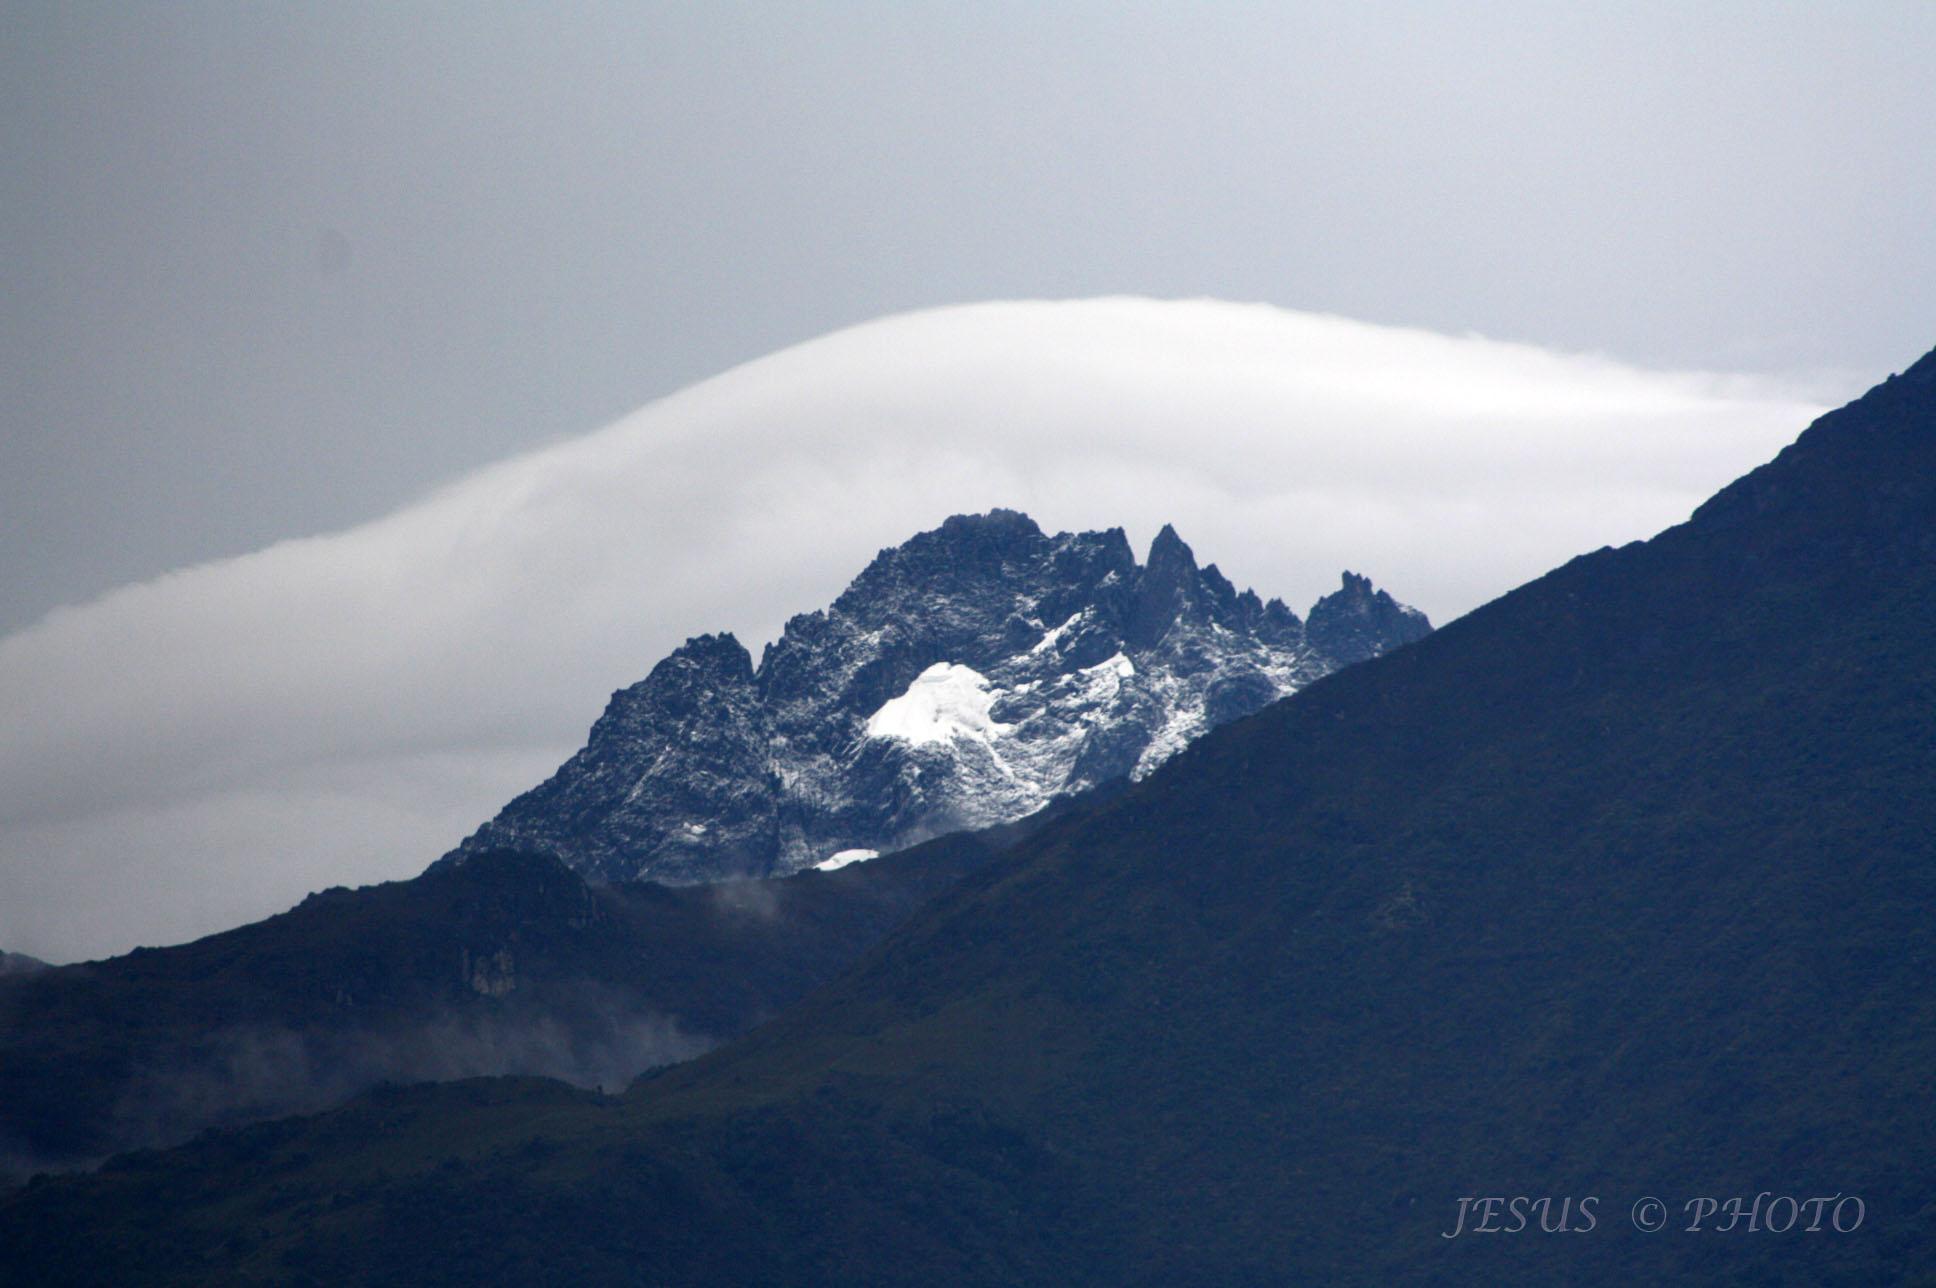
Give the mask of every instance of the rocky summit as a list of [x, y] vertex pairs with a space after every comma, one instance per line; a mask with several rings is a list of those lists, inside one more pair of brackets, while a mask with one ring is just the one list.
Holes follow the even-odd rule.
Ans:
[[1429, 633], [1426, 618], [1352, 572], [1301, 621], [1283, 602], [1236, 589], [1213, 565], [1199, 567], [1189, 547], [1166, 525], [1139, 566], [1122, 529], [1048, 536], [1025, 514], [1001, 510], [954, 518], [878, 556], [829, 609], [792, 618], [758, 664], [731, 634], [697, 636], [659, 663], [644, 680], [615, 694], [583, 747], [544, 784], [518, 797], [443, 860], [503, 847], [548, 853], [595, 879], [696, 883], [842, 865], [939, 834], [1021, 818], [1055, 798], [1149, 772], [1207, 730], [1251, 713], [1340, 667], [1387, 652]]

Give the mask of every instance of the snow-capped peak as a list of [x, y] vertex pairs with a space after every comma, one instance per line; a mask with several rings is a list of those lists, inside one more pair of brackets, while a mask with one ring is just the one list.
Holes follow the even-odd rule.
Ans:
[[612, 700], [584, 748], [544, 784], [511, 803], [452, 854], [505, 845], [550, 853], [593, 877], [694, 882], [794, 871], [894, 849], [943, 832], [1013, 820], [1064, 794], [1152, 771], [1195, 738], [1337, 668], [1424, 635], [1426, 621], [1353, 573], [1313, 610], [1309, 627], [1280, 601], [1239, 590], [1165, 526], [1140, 566], [1122, 529], [1050, 536], [1017, 511], [959, 516], [878, 555], [830, 608], [793, 618], [755, 666], [731, 636], [697, 636]]

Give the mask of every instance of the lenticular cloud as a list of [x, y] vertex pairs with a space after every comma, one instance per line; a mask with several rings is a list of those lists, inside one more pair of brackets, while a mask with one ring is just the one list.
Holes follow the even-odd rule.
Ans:
[[668, 397], [603, 430], [477, 472], [378, 522], [180, 571], [53, 614], [0, 644], [0, 947], [64, 959], [177, 940], [281, 909], [311, 889], [412, 874], [572, 750], [612, 689], [633, 681], [688, 634], [731, 628], [756, 650], [790, 614], [826, 604], [875, 552], [957, 512], [1018, 507], [1050, 530], [1123, 526], [1141, 543], [1167, 521], [1236, 582], [1307, 605], [1351, 567], [1443, 621], [1581, 551], [1650, 535], [1789, 440], [1821, 409], [1797, 394], [1743, 378], [1639, 370], [1609, 361], [1249, 305], [1116, 299], [971, 305], [884, 319], [785, 350]]

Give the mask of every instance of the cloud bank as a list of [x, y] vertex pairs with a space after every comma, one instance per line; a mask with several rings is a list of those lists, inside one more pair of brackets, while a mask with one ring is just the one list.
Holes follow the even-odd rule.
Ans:
[[1723, 374], [1645, 371], [1602, 359], [1235, 303], [1106, 300], [977, 304], [887, 318], [785, 350], [679, 392], [599, 431], [481, 470], [377, 522], [177, 572], [53, 614], [0, 642], [0, 948], [63, 961], [191, 937], [280, 910], [314, 888], [412, 875], [573, 750], [606, 698], [691, 634], [729, 628], [756, 650], [793, 614], [827, 604], [873, 553], [957, 512], [1015, 506], [1050, 530], [1124, 526], [1139, 546], [1172, 521], [1206, 562], [1301, 611], [1350, 567], [1443, 622], [1582, 551], [1651, 535], [1793, 438], [1821, 409], [1805, 391]]

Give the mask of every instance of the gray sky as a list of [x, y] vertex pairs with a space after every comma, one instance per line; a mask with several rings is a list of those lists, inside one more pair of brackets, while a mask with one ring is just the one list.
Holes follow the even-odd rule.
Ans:
[[0, 6], [1, 261], [0, 630], [127, 580], [378, 516], [435, 483], [512, 451], [597, 427], [651, 398], [784, 345], [893, 311], [972, 300], [1127, 293], [1228, 298], [1607, 354], [1641, 364], [1798, 375], [1856, 386], [1936, 344], [1936, 6], [1920, 3], [936, 5], [23, 4]]

